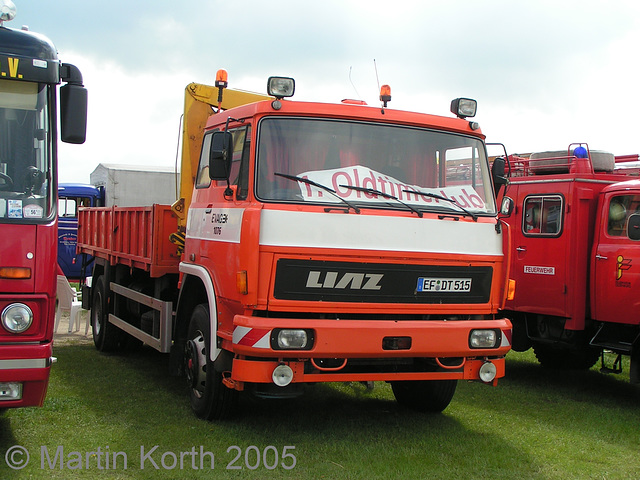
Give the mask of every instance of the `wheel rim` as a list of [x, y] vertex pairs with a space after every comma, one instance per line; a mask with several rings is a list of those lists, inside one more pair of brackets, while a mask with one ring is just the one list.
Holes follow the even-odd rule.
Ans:
[[198, 331], [195, 338], [188, 340], [185, 347], [185, 370], [188, 384], [196, 397], [201, 398], [204, 394], [206, 382], [206, 352], [204, 336], [202, 332]]

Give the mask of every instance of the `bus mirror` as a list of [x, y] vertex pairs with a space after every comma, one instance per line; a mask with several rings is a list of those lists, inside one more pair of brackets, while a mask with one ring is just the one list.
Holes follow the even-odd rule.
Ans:
[[61, 126], [61, 140], [66, 143], [81, 144], [85, 142], [86, 136], [87, 114], [87, 90], [83, 86], [72, 84], [66, 84], [60, 88]]
[[232, 140], [232, 134], [228, 132], [215, 132], [212, 137], [209, 159], [209, 175], [212, 180], [227, 180], [229, 176], [231, 164], [233, 147]]
[[627, 228], [627, 233], [630, 240], [636, 241], [640, 240], [640, 214], [633, 214], [629, 216]]

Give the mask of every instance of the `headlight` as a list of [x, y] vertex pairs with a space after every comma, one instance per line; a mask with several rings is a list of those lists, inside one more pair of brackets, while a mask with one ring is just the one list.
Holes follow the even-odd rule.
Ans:
[[7, 306], [2, 312], [1, 316], [2, 324], [6, 330], [12, 333], [21, 333], [27, 330], [31, 325], [33, 321], [33, 314], [31, 310], [27, 305], [20, 303], [16, 303]]
[[310, 350], [313, 345], [313, 330], [297, 329], [273, 329], [271, 337], [271, 348], [275, 350]]
[[469, 338], [469, 347], [473, 349], [477, 349], [496, 348], [499, 346], [501, 338], [499, 330], [491, 329], [476, 329], [471, 330]]

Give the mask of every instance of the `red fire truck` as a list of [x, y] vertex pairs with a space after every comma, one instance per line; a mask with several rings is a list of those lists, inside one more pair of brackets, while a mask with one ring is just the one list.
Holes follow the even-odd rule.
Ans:
[[[86, 91], [82, 85], [82, 76], [75, 66], [59, 62], [55, 48], [48, 39], [38, 34], [0, 26], [0, 313], [0, 409], [12, 407], [41, 406], [46, 394], [52, 357], [52, 344], [55, 313], [57, 262], [57, 84], [67, 82], [60, 88], [61, 140], [72, 143], [84, 143], [86, 122]], [[5, 1], [0, 16], [2, 22], [13, 19], [16, 8]]]
[[[621, 355], [630, 355], [631, 382], [640, 382], [640, 306], [637, 292], [640, 287], [640, 182], [637, 178], [639, 168], [624, 168], [631, 165], [620, 160], [638, 160], [637, 156], [616, 157], [608, 152], [590, 150], [587, 144], [572, 144], [566, 150], [535, 153], [528, 157], [511, 157], [509, 184], [503, 194], [513, 200], [515, 208], [505, 220], [510, 226], [512, 259], [510, 277], [516, 280], [517, 287], [514, 298], [506, 303], [505, 313], [513, 322], [513, 350], [522, 352], [532, 346], [540, 363], [548, 367], [590, 368], [602, 357], [602, 370], [606, 372], [621, 372]], [[605, 363], [605, 351], [614, 353], [612, 365]]]
[[[304, 385], [312, 382], [390, 381], [398, 402], [423, 411], [442, 411], [452, 399], [458, 379], [479, 380], [495, 386], [504, 373], [504, 357], [510, 348], [511, 323], [497, 315], [504, 298], [506, 271], [492, 181], [482, 131], [468, 117], [475, 115], [475, 100], [457, 99], [451, 105], [457, 119], [387, 109], [390, 91], [383, 87], [381, 108], [350, 101], [328, 104], [289, 101], [295, 86], [292, 78], [270, 77], [267, 96], [226, 89], [226, 72], [220, 71], [215, 88], [191, 83], [186, 90], [180, 199], [172, 206], [80, 209], [78, 240], [80, 251], [96, 257], [91, 284], [82, 299], [92, 299], [91, 314], [95, 346], [102, 351], [118, 349], [141, 341], [171, 355], [188, 380], [191, 406], [199, 418], [221, 419], [233, 411], [240, 390], [262, 397], [292, 397], [302, 393]], [[453, 175], [450, 166], [467, 165], [468, 176]], [[504, 174], [504, 163], [496, 162], [495, 179]]]

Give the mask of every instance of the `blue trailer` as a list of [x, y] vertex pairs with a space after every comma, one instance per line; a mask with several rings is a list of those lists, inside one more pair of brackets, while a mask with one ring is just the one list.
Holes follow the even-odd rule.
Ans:
[[83, 254], [76, 254], [78, 219], [78, 206], [104, 206], [104, 188], [86, 184], [61, 183], [58, 188], [58, 214], [59, 218], [58, 233], [58, 264], [68, 279], [80, 279], [84, 277], [86, 272], [91, 272], [93, 257], [87, 257], [83, 266]]

